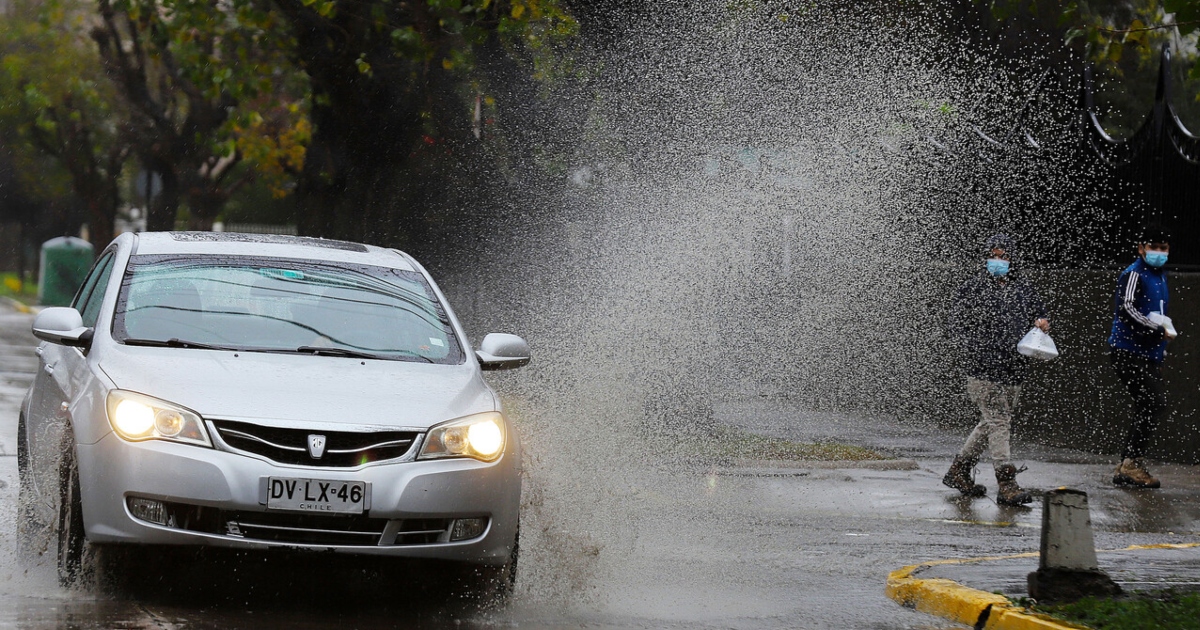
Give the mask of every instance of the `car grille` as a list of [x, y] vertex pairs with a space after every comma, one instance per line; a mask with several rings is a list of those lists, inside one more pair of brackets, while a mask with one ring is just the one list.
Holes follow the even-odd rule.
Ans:
[[[420, 433], [411, 431], [380, 431], [366, 432], [330, 431], [269, 427], [251, 423], [223, 420], [211, 420], [212, 424], [222, 441], [232, 449], [259, 455], [277, 463], [327, 467], [354, 467], [369, 463], [403, 458], [413, 447]], [[325, 437], [324, 452], [320, 458], [311, 457], [308, 450], [309, 435], [321, 435]]]
[[332, 515], [267, 512], [235, 511], [164, 501], [165, 523], [167, 527], [254, 541], [339, 546], [413, 546], [448, 542], [454, 520], [441, 518], [391, 519], [377, 518], [361, 515]]
[[224, 512], [218, 517], [224, 527], [224, 535], [264, 541], [304, 544], [325, 544], [343, 546], [377, 546], [388, 524], [387, 519], [352, 516], [304, 515], [245, 512]]

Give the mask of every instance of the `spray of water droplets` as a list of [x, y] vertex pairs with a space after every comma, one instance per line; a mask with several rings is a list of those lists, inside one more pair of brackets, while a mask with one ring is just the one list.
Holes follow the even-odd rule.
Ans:
[[916, 423], [936, 421], [965, 404], [943, 330], [945, 296], [979, 257], [982, 240], [993, 231], [1018, 231], [1028, 259], [1075, 249], [1103, 236], [1107, 220], [1097, 211], [1062, 231], [1061, 212], [1085, 207], [1076, 202], [1090, 175], [1059, 155], [1074, 114], [1071, 82], [1037, 68], [1036, 50], [1027, 64], [956, 45], [936, 5], [901, 14], [815, 3], [792, 11], [749, 3], [665, 3], [653, 18], [634, 23], [611, 55], [598, 60], [586, 99], [577, 92], [559, 105], [585, 121], [576, 152], [561, 179], [531, 195], [534, 211], [482, 247], [487, 266], [454, 279], [472, 329], [517, 331], [530, 339], [536, 358], [526, 370], [496, 379], [526, 437], [527, 464], [522, 533], [522, 590], [529, 599], [585, 601], [598, 571], [634, 551], [639, 528], [674, 518], [629, 498], [630, 481], [647, 470], [687, 466], [695, 460], [688, 446], [713, 434], [713, 407], [727, 400], [783, 400], [817, 412], [873, 413]]

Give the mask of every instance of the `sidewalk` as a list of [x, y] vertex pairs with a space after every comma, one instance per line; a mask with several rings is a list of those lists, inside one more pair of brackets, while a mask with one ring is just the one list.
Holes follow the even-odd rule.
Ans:
[[[889, 597], [905, 606], [978, 628], [997, 630], [1033, 628], [1057, 629], [1078, 627], [1026, 610], [1008, 599], [1028, 596], [1026, 576], [1037, 569], [1039, 560], [1037, 552], [1008, 556], [934, 561], [902, 568], [889, 575], [886, 589]], [[1200, 590], [1200, 542], [1175, 544], [1137, 545], [1115, 550], [1098, 550], [1099, 564], [1126, 592], [1167, 589]]]
[[[864, 513], [883, 511], [931, 523], [953, 524], [956, 529], [940, 532], [936, 548], [929, 544], [898, 555], [892, 568], [914, 562], [887, 575], [886, 594], [893, 602], [975, 628], [1066, 628], [1070, 626], [1023, 612], [1007, 598], [1027, 596], [1026, 574], [1037, 570], [1042, 507], [1040, 499], [1026, 508], [1000, 506], [995, 503], [995, 483], [988, 463], [978, 466], [976, 480], [988, 487], [988, 497], [967, 500], [940, 482], [966, 433], [833, 413], [815, 413], [764, 402], [718, 410], [727, 421], [748, 431], [806, 442], [843, 442], [883, 451], [916, 463], [918, 469], [859, 473], [844, 469], [839, 473], [870, 484], [868, 499], [859, 494], [837, 495], [842, 508]], [[1161, 490], [1140, 491], [1115, 487], [1111, 482], [1115, 457], [1024, 442], [1017, 440], [1013, 448], [1018, 460], [1030, 468], [1020, 476], [1023, 487], [1046, 489], [1064, 486], [1088, 492], [1091, 522], [1098, 550], [1099, 563], [1126, 591], [1155, 590], [1171, 587], [1200, 589], [1200, 466], [1150, 461], [1152, 471], [1164, 482]], [[833, 509], [821, 494], [812, 491], [785, 496], [816, 509]], [[832, 483], [832, 475], [821, 476], [814, 466], [810, 478], [821, 483]]]

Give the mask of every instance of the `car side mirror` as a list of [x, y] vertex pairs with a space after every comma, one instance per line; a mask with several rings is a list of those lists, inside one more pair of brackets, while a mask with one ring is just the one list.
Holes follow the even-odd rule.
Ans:
[[516, 335], [499, 333], [491, 333], [486, 335], [476, 355], [483, 370], [497, 370], [517, 368], [528, 364], [531, 358], [528, 344], [524, 339]]
[[50, 307], [41, 311], [35, 318], [32, 331], [35, 337], [44, 341], [72, 347], [87, 347], [90, 343], [95, 329], [83, 326], [81, 314], [76, 309], [68, 307]]

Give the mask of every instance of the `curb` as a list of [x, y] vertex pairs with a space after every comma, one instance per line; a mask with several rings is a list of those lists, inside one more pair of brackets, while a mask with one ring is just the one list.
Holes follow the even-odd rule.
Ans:
[[[983, 630], [1079, 630], [1088, 628], [1037, 613], [1014, 604], [1005, 596], [973, 589], [944, 578], [924, 579], [913, 577], [914, 573], [926, 567], [948, 564], [967, 564], [1017, 558], [1038, 558], [1039, 552], [1021, 554], [963, 559], [938, 560], [904, 567], [889, 574], [885, 592], [889, 598], [904, 606]], [[1148, 549], [1179, 549], [1200, 547], [1200, 543], [1166, 543], [1151, 545], [1133, 545], [1123, 549], [1106, 551], [1126, 551]]]
[[5, 296], [0, 296], [0, 302], [4, 302], [19, 312], [28, 314], [33, 313], [33, 309], [27, 305], [13, 298]]

